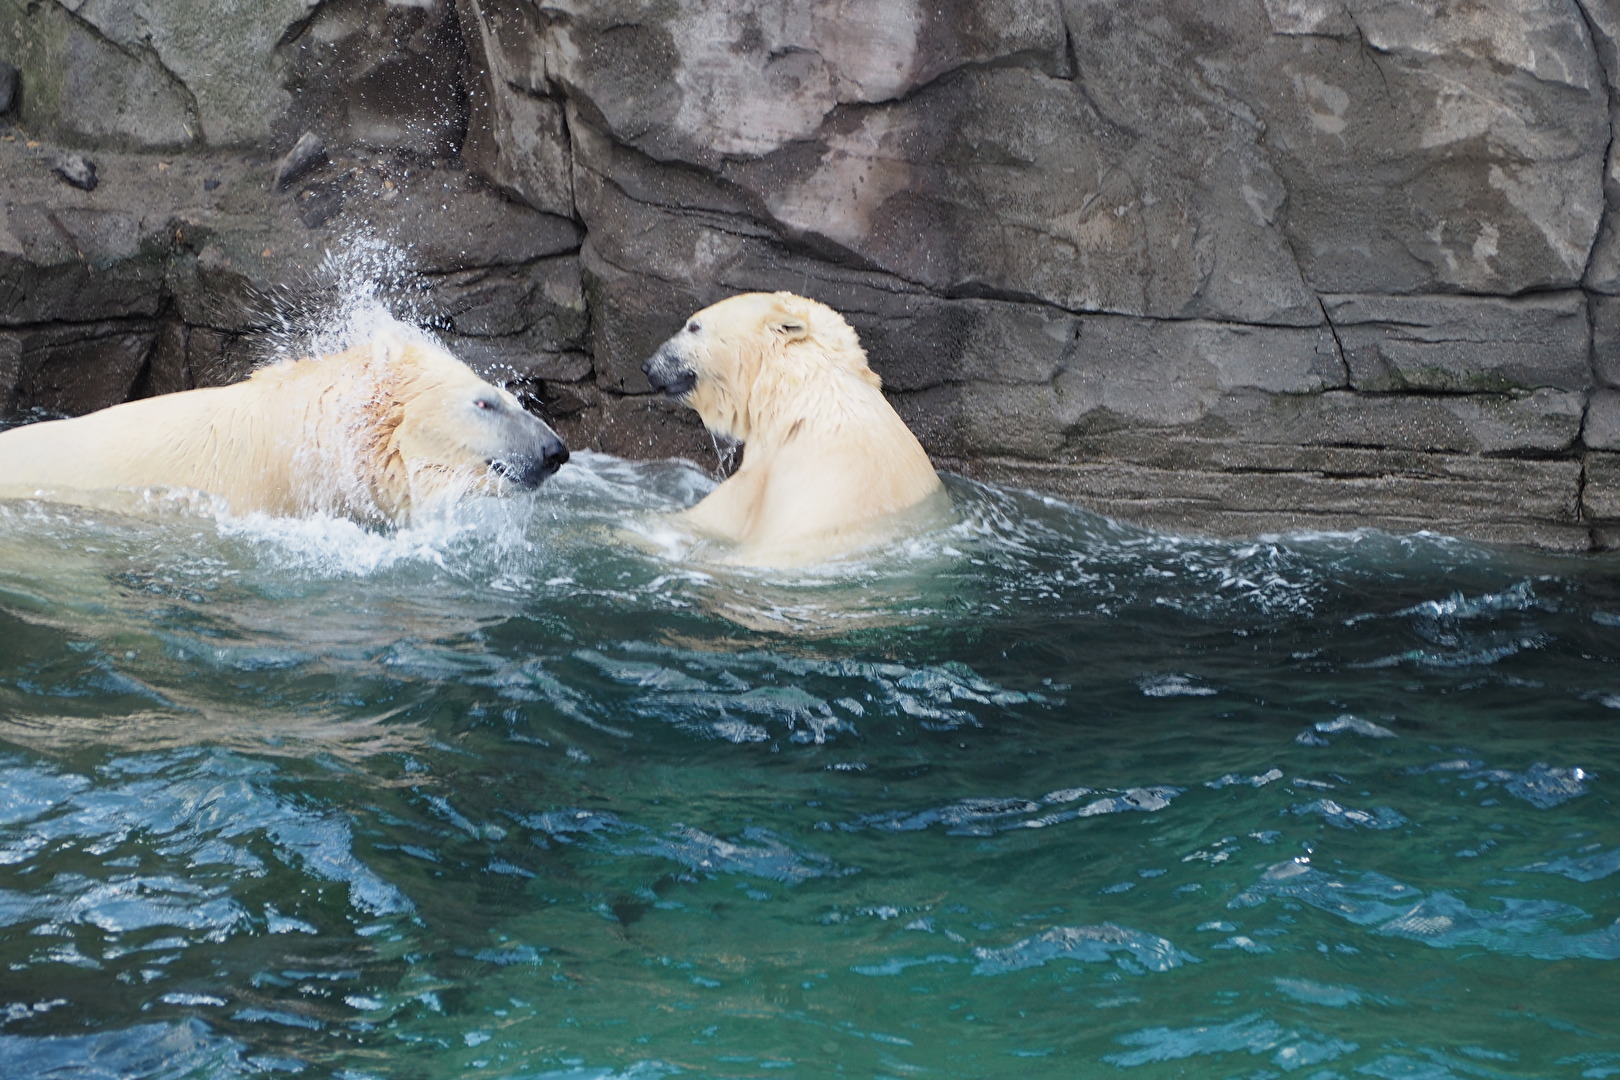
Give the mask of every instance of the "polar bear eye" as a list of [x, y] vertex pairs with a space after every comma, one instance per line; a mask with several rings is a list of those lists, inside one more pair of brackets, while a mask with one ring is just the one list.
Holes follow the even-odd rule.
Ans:
[[698, 332], [701, 328], [699, 323], [695, 321], [688, 323], [686, 327], [687, 332], [694, 334]]
[[478, 398], [474, 400], [474, 406], [482, 410], [498, 410], [498, 404], [492, 400], [485, 398]]

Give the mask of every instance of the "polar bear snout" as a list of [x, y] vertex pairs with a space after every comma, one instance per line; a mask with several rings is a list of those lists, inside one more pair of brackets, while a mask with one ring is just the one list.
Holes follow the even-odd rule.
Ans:
[[568, 449], [557, 437], [547, 432], [535, 454], [510, 454], [490, 460], [488, 464], [491, 470], [509, 482], [528, 489], [536, 488], [565, 464], [570, 456]]
[[693, 367], [667, 342], [640, 366], [654, 389], [674, 398], [683, 398], [696, 387], [697, 375]]

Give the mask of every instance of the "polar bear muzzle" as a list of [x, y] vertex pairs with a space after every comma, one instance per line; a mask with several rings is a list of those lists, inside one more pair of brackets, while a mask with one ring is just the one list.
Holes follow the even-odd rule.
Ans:
[[489, 469], [503, 479], [526, 489], [536, 488], [569, 460], [569, 450], [549, 427], [527, 413], [523, 413], [518, 421], [524, 428], [518, 446], [487, 461]]
[[653, 388], [673, 398], [683, 398], [695, 388], [697, 381], [697, 374], [691, 362], [683, 355], [677, 338], [663, 343], [641, 366]]

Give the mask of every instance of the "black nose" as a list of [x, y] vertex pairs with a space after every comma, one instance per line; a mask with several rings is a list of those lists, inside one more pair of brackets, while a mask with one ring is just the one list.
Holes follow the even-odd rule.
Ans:
[[667, 343], [644, 361], [641, 367], [653, 389], [675, 398], [683, 397], [694, 389], [697, 379], [696, 375], [677, 354], [671, 351]]
[[570, 455], [566, 446], [556, 437], [548, 437], [542, 445], [540, 455], [527, 463], [520, 478], [520, 482], [529, 487], [535, 487], [559, 470], [569, 459]]
[[496, 459], [489, 462], [491, 469], [509, 481], [526, 488], [536, 488], [570, 459], [569, 451], [560, 440], [552, 436], [543, 441], [538, 456], [510, 459]]

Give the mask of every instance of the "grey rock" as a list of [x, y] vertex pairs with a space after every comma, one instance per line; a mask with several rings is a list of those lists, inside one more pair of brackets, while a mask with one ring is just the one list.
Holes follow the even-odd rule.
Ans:
[[198, 134], [187, 91], [149, 50], [127, 49], [57, 1], [32, 3], [27, 0], [0, 0], [0, 41], [7, 41], [11, 59], [24, 71], [26, 88], [19, 113], [21, 121], [30, 129], [72, 145], [173, 148], [192, 143]]
[[592, 316], [590, 350], [594, 357], [598, 383], [603, 389], [622, 394], [648, 394], [652, 392], [639, 364], [680, 324], [679, 320], [706, 305], [707, 297], [677, 282], [629, 272], [600, 256], [592, 235], [580, 252], [587, 299]]
[[9, 114], [17, 103], [18, 93], [21, 86], [19, 69], [11, 64], [0, 60], [0, 117]]
[[574, 221], [515, 203], [463, 171], [412, 169], [398, 181], [399, 198], [391, 200], [372, 199], [354, 207], [354, 219], [369, 231], [408, 252], [413, 266], [422, 273], [442, 273], [478, 267], [511, 266], [578, 250], [582, 231]]
[[151, 57], [151, 62], [185, 98], [190, 135], [212, 146], [266, 145], [270, 140], [277, 121], [289, 109], [290, 97], [283, 85], [286, 64], [276, 46], [290, 26], [304, 19], [316, 4], [313, 0], [54, 0], [72, 10], [77, 23], [127, 55]]
[[298, 217], [307, 228], [318, 229], [329, 223], [342, 212], [344, 205], [344, 187], [338, 183], [314, 183], [299, 192], [296, 198]]
[[[718, 464], [718, 450], [712, 437], [707, 433], [693, 411], [662, 396], [648, 395], [622, 396], [589, 388], [577, 393], [576, 399], [566, 402], [561, 412], [547, 412], [556, 430], [572, 450], [588, 449], [638, 459], [682, 457], [710, 468]], [[554, 389], [550, 383], [544, 388], [549, 394]]]
[[[1250, 429], [1270, 427], [1270, 435], [1292, 435], [1290, 440], [1304, 446], [1341, 446], [1474, 454], [1555, 454], [1572, 450], [1581, 431], [1585, 394], [1546, 389], [1526, 395], [1455, 395], [1433, 396], [1377, 395], [1337, 392], [1315, 398], [1268, 402], [1270, 425], [1255, 425]], [[1279, 422], [1278, 412], [1290, 413], [1286, 422]]]
[[273, 191], [284, 192], [290, 185], [329, 161], [324, 140], [314, 132], [305, 130], [278, 163], [272, 185]]
[[1583, 442], [1591, 450], [1620, 451], [1620, 390], [1605, 388], [1593, 393], [1588, 408], [1582, 433]]
[[65, 182], [83, 191], [94, 191], [98, 183], [95, 164], [83, 155], [76, 153], [65, 153], [57, 157], [52, 163], [52, 171]]
[[0, 422], [13, 415], [16, 411], [17, 386], [21, 373], [22, 342], [14, 335], [0, 334]]
[[139, 398], [155, 396], [191, 389], [195, 386], [187, 360], [188, 345], [192, 330], [184, 323], [174, 319], [166, 319], [158, 325], [156, 338], [145, 369], [132, 391], [132, 397]]
[[567, 88], [598, 124], [654, 158], [712, 167], [727, 159], [758, 158], [824, 134], [824, 124], [842, 108], [898, 101], [957, 70], [1014, 58], [1055, 75], [1063, 61], [1064, 29], [1054, 5], [1035, 0], [991, 0], [987, 3], [942, 5], [915, 0], [878, 0], [853, 6], [829, 0], [734, 5], [687, 0], [656, 8], [624, 0], [600, 3], [566, 3], [555, 8], [555, 21], [532, 28], [538, 35], [529, 55], [544, 49], [544, 59], [522, 65]]
[[1590, 314], [1593, 335], [1592, 350], [1594, 373], [1599, 383], [1613, 387], [1620, 387], [1620, 298], [1603, 295], [1593, 295], [1590, 299]]
[[889, 391], [910, 392], [973, 380], [1001, 384], [1050, 384], [1077, 343], [1081, 319], [1043, 305], [990, 301], [942, 301], [924, 294], [899, 294], [870, 287], [857, 293], [846, 286], [842, 309], [860, 334], [870, 362]]
[[155, 316], [162, 305], [166, 223], [145, 212], [135, 179], [123, 166], [104, 161], [100, 189], [93, 195], [66, 186], [17, 144], [0, 142], [0, 174], [7, 177], [7, 198], [0, 206], [0, 325]]
[[334, 147], [362, 146], [429, 157], [449, 157], [457, 152], [467, 135], [468, 104], [463, 72], [468, 60], [453, 0], [395, 3], [384, 0], [348, 0], [317, 5], [308, 17], [288, 28], [276, 53], [284, 68], [283, 81], [293, 92], [289, 110], [277, 126], [284, 130], [316, 130]]
[[1590, 330], [1585, 297], [1577, 291], [1516, 298], [1484, 297], [1327, 296], [1323, 302], [1343, 346], [1353, 385], [1357, 390], [1502, 391], [1551, 387], [1578, 391], [1591, 385]]
[[[11, 339], [16, 355], [17, 374], [12, 405], [15, 410], [40, 410], [51, 413], [76, 414], [101, 409], [128, 399], [148, 360], [156, 337], [156, 326], [146, 321], [57, 325], [0, 332], [0, 339]], [[0, 355], [9, 350], [0, 346]]]
[[537, 345], [532, 339], [492, 337], [464, 337], [446, 334], [443, 339], [453, 353], [484, 377], [503, 385], [518, 385], [537, 381], [578, 383], [588, 379], [592, 372], [591, 358], [583, 351], [550, 349]]
[[1368, 395], [1339, 390], [1316, 393], [1271, 393], [1250, 385], [1222, 385], [1194, 367], [1185, 379], [1160, 384], [1151, 379], [1059, 376], [1052, 386], [1011, 387], [973, 382], [955, 389], [953, 400], [937, 399], [933, 407], [945, 409], [954, 429], [948, 442], [930, 448], [949, 456], [1015, 456], [1072, 460], [1139, 460], [1145, 439], [1194, 439], [1242, 445], [1270, 445], [1479, 454], [1545, 455], [1572, 452], [1582, 429], [1585, 394], [1547, 389], [1524, 395], [1462, 395], [1440, 396]]
[[431, 279], [431, 291], [417, 310], [425, 320], [448, 327], [455, 334], [470, 338], [522, 337], [531, 349], [549, 353], [578, 352], [585, 349], [588, 324], [581, 267], [576, 255], [562, 255], [519, 266], [500, 266], [448, 273]]
[[1620, 223], [1620, 154], [1614, 134], [1620, 130], [1620, 37], [1620, 7], [1611, 0], [1577, 0], [1592, 36], [1597, 55], [1606, 77], [1610, 107], [1610, 135], [1609, 154], [1603, 176], [1605, 203], [1604, 221], [1590, 260], [1585, 282], [1588, 288], [1607, 293], [1620, 292], [1620, 235], [1616, 232]]
[[1229, 0], [1187, 8], [1166, 1], [1134, 6], [1128, 18], [1104, 0], [1070, 0], [1065, 6], [1081, 80], [1101, 113], [1128, 131], [1185, 151], [1199, 144], [1201, 132], [1249, 125], [1263, 131], [1267, 157], [1288, 195], [1284, 228], [1309, 285], [1321, 292], [1503, 290], [1575, 284], [1582, 275], [1602, 206], [1598, 177], [1609, 126], [1601, 76], [1578, 11], [1556, 0], [1530, 0], [1481, 8], [1446, 5], [1444, 17], [1374, 0], [1258, 4]]
[[1187, 321], [1167, 322], [1103, 316], [1084, 316], [1077, 340], [1054, 383], [1059, 408], [1055, 420], [1067, 434], [1079, 435], [1123, 427], [1192, 427], [1211, 421], [1221, 402], [1232, 397], [1309, 396], [1345, 385], [1345, 375], [1331, 335], [1325, 328], [1298, 329]]
[[458, 0], [457, 7], [474, 77], [468, 88], [468, 129], [460, 152], [471, 168], [487, 180], [536, 209], [566, 217], [574, 214], [571, 153], [564, 101], [554, 94], [545, 70], [545, 50], [534, 46], [538, 30], [531, 25], [526, 7], [517, 0]]
[[194, 386], [216, 386], [227, 385], [243, 380], [263, 361], [274, 358], [276, 349], [272, 339], [250, 335], [235, 335], [204, 327], [195, 327], [190, 332], [186, 342], [185, 365], [187, 378]]
[[[1062, 458], [1066, 445], [1065, 435], [1055, 420], [1060, 403], [1053, 385], [976, 383], [935, 388], [897, 400], [896, 407], [917, 432], [930, 453], [950, 457], [1011, 457], [1037, 460]], [[1008, 417], [1019, 418], [1010, 424]]]
[[[1064, 77], [1067, 34], [1051, 8], [1013, 3], [972, 12], [894, 0], [862, 7], [873, 26], [833, 30], [831, 4], [747, 14], [724, 10], [637, 17], [637, 34], [622, 26], [629, 15], [609, 5], [556, 26], [556, 79], [568, 88], [582, 124], [652, 160], [688, 163], [721, 179], [736, 201], [793, 241], [830, 253], [841, 252], [934, 291], [1041, 300], [1064, 306], [1180, 317], [1203, 316], [1304, 325], [1321, 320], [1278, 226], [1286, 194], [1259, 147], [1257, 128], [1226, 126], [1193, 149], [1141, 138], [1098, 114], [1081, 88]], [[619, 175], [626, 160], [593, 155], [585, 164], [640, 197]], [[591, 150], [571, 122], [576, 155]]]
[[1590, 548], [1590, 529], [1580, 521], [1581, 466], [1576, 462], [1527, 461], [1360, 450], [1301, 450], [1286, 446], [1228, 447], [1195, 443], [1166, 448], [1160, 440], [1151, 459], [1070, 464], [981, 459], [957, 463], [969, 476], [1049, 492], [1104, 514], [1172, 531], [1250, 536], [1262, 533], [1357, 529], [1373, 523], [1398, 531], [1433, 529], [1492, 541], [1574, 551]]
[[[190, 207], [177, 211], [187, 245], [169, 259], [167, 285], [185, 322], [238, 332], [271, 329], [283, 319], [287, 300], [332, 295], [341, 283], [333, 274], [380, 283], [401, 316], [425, 323], [463, 323], [467, 331], [511, 335], [544, 322], [585, 321], [576, 266], [571, 291], [534, 268], [539, 263], [578, 248], [580, 230], [572, 221], [542, 214], [507, 198], [463, 172], [412, 165], [380, 171], [357, 167], [323, 183], [318, 198], [275, 198], [261, 175], [259, 191], [249, 190], [245, 177], [214, 194], [219, 208]], [[577, 347], [582, 331], [558, 331], [555, 347]], [[525, 298], [528, 309], [502, 310], [499, 304]], [[560, 306], [548, 296], [570, 295]]]
[[1589, 520], [1611, 522], [1609, 547], [1614, 547], [1620, 538], [1613, 526], [1620, 521], [1620, 453], [1589, 453], [1584, 462], [1584, 486], [1582, 492], [1583, 513]]
[[1612, 209], [1606, 217], [1594, 246], [1585, 281], [1586, 286], [1596, 292], [1613, 295], [1620, 294], [1620, 229]]

